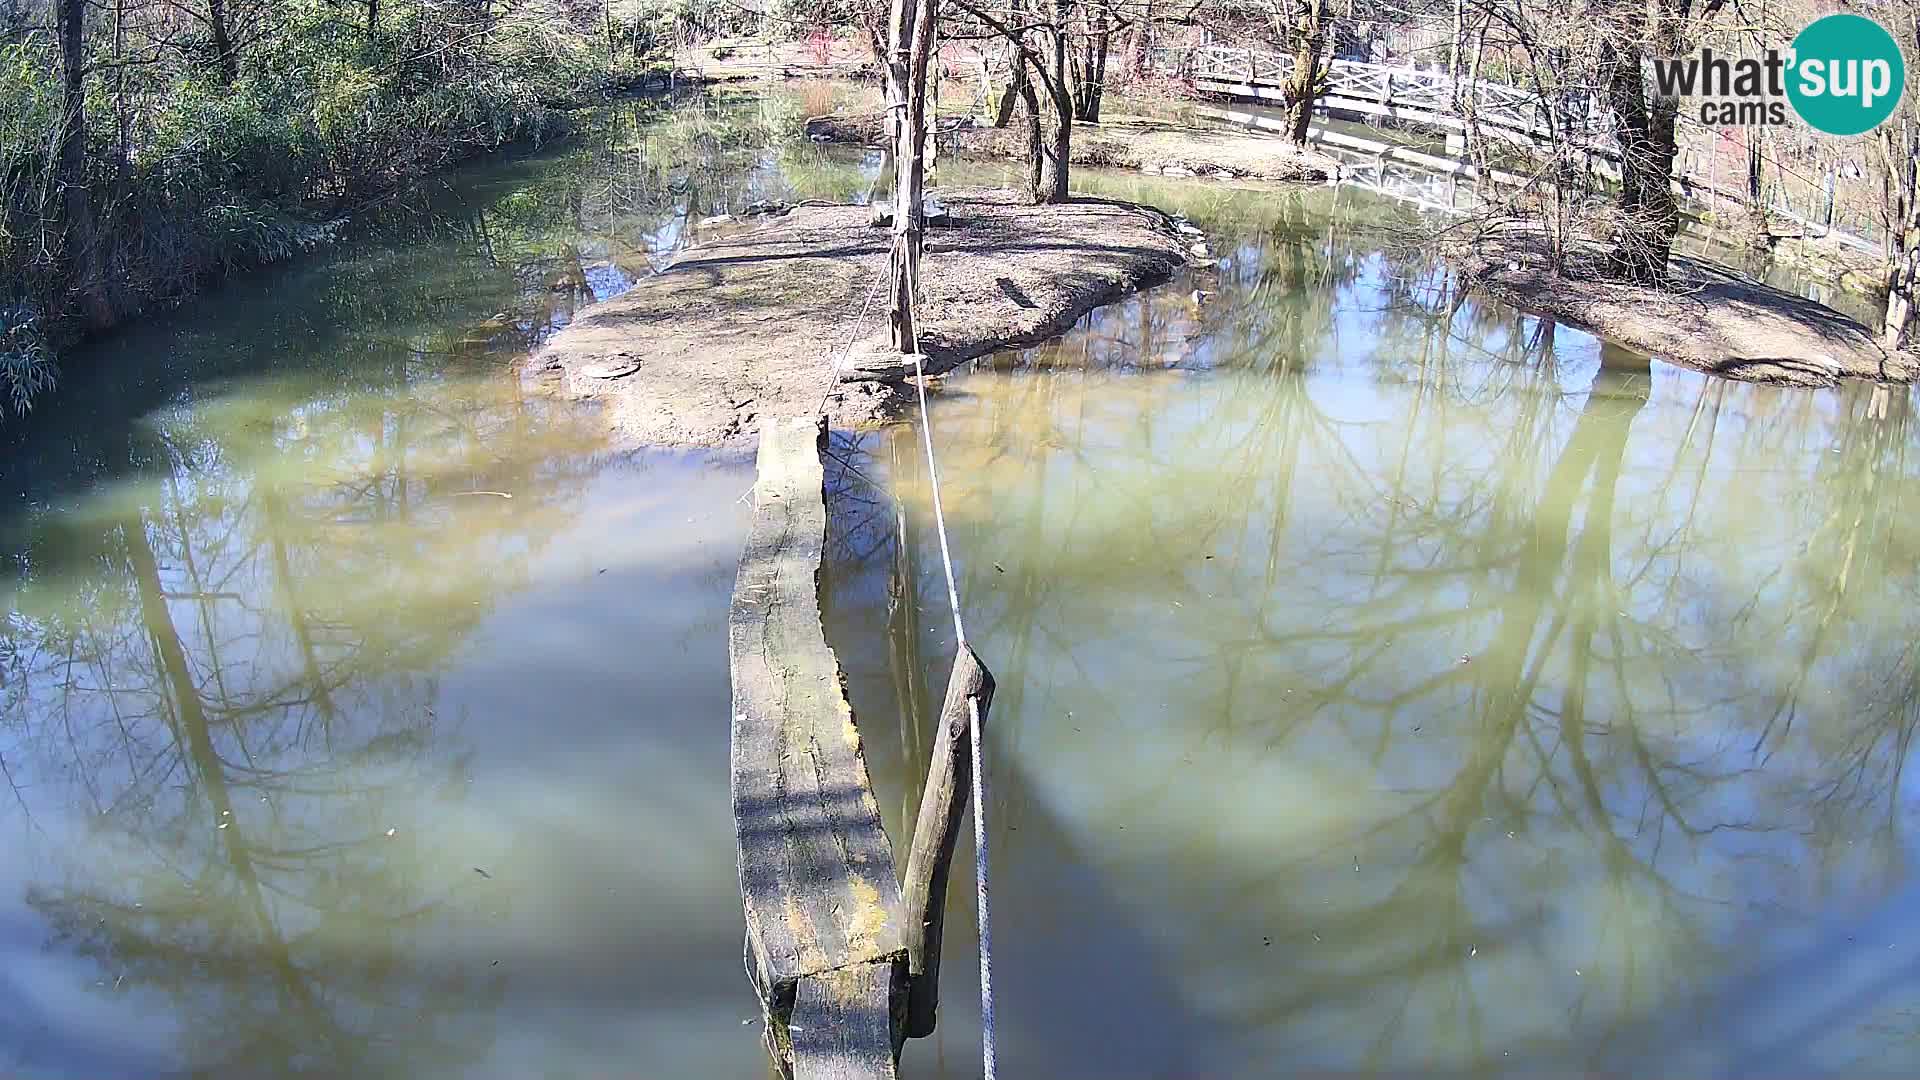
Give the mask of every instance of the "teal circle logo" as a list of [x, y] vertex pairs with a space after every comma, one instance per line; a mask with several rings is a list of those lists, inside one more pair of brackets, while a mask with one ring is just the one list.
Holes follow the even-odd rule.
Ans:
[[1894, 37], [1875, 21], [1855, 14], [1837, 14], [1820, 18], [1803, 29], [1792, 43], [1787, 86], [1789, 100], [1800, 117], [1814, 129], [1831, 135], [1848, 136], [1866, 133], [1889, 117], [1899, 103], [1906, 81], [1905, 61]]

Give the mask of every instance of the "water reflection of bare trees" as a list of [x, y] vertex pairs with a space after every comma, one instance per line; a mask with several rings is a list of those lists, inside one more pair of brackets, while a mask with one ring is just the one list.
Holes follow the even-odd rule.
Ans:
[[[121, 373], [75, 392], [92, 407], [8, 426], [0, 480], [22, 499], [0, 522], [9, 609], [0, 638], [0, 826], [20, 833], [28, 934], [55, 933], [46, 979], [84, 982], [116, 1012], [165, 1030], [129, 1035], [135, 1067], [262, 1075], [454, 1075], [492, 1052], [491, 1015], [505, 992], [498, 972], [457, 952], [482, 920], [506, 919], [509, 893], [429, 837], [488, 818], [468, 799], [476, 751], [442, 701], [440, 680], [501, 599], [522, 585], [603, 462], [598, 421], [523, 390], [506, 369], [583, 304], [621, 289], [711, 213], [860, 180], [862, 165], [787, 138], [790, 106], [771, 101], [685, 110], [664, 124], [648, 105], [607, 111], [555, 155], [492, 163], [391, 200], [373, 237], [260, 282], [237, 282], [213, 312], [139, 328], [105, 346], [141, 356], [74, 368]], [[104, 1059], [66, 1012], [53, 1017], [24, 1064], [85, 1071]], [[19, 946], [16, 925], [0, 917], [0, 950]], [[0, 1016], [0, 1046], [21, 1029]]]
[[[1911, 402], [1879, 390], [1789, 394], [1675, 374], [1458, 292], [1443, 274], [1395, 267], [1332, 238], [1249, 240], [1220, 273], [1217, 302], [1172, 291], [1100, 313], [1061, 345], [998, 362], [945, 395], [934, 418], [969, 623], [1001, 677], [995, 728], [1027, 781], [1077, 809], [1083, 853], [1143, 915], [1244, 1044], [1224, 1053], [1284, 1052], [1331, 1065], [1475, 1064], [1528, 1050], [1564, 1060], [1754, 957], [1752, 930], [1887, 887], [1904, 873], [1899, 792], [1915, 714]], [[895, 661], [942, 670], [942, 621], [894, 618]], [[908, 561], [937, 565], [919, 540], [924, 484], [907, 468], [892, 479], [907, 504]], [[888, 576], [888, 598], [912, 597], [893, 556], [845, 571]], [[911, 453], [880, 438], [862, 449], [869, 465]], [[1287, 952], [1277, 969], [1243, 946], [1262, 936]], [[1144, 357], [1213, 369], [1199, 378]]]
[[155, 425], [125, 450], [158, 480], [119, 491], [73, 517], [44, 520], [29, 552], [83, 537], [87, 547], [42, 562], [28, 556], [6, 636], [11, 664], [0, 741], [21, 790], [21, 816], [38, 821], [46, 844], [27, 898], [67, 949], [94, 962], [102, 994], [164, 996], [183, 1034], [179, 1054], [195, 1066], [269, 1075], [395, 1075], [454, 1068], [487, 1052], [486, 1002], [499, 996], [499, 973], [458, 963], [421, 965], [422, 947], [492, 913], [473, 899], [474, 871], [414, 832], [421, 821], [452, 812], [468, 795], [457, 717], [435, 715], [435, 670], [526, 571], [526, 561], [566, 520], [573, 491], [595, 464], [598, 426], [491, 381], [297, 403], [244, 397]]

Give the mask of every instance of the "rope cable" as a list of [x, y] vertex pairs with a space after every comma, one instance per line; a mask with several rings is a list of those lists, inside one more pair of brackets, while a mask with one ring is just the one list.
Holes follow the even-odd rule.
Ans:
[[[978, 928], [984, 1080], [997, 1080], [997, 1053], [993, 1002], [989, 870], [989, 844], [986, 821], [986, 789], [982, 727], [978, 696], [968, 695], [973, 832], [975, 844], [976, 914]], [[967, 648], [967, 639], [946, 526], [925, 389], [924, 355], [912, 353], [923, 449], [927, 463], [931, 497], [943, 571], [958, 648]], [[847, 344], [831, 362], [827, 389], [816, 412], [824, 415], [827, 399], [838, 382], [839, 371], [858, 336], [881, 279], [876, 275], [854, 320]], [[829, 343], [829, 359], [834, 351]]]
[[[971, 797], [975, 846], [975, 865], [984, 1079], [996, 1080], [997, 1056], [993, 1002], [989, 870], [989, 845], [986, 822], [986, 790], [982, 728], [978, 697], [968, 696], [972, 784]], [[928, 467], [928, 477], [943, 570], [959, 650], [968, 646], [945, 520], [925, 389], [924, 356], [916, 351], [913, 356], [922, 441]]]

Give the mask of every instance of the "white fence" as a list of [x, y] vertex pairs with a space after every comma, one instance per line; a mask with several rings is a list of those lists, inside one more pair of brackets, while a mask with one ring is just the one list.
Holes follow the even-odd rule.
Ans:
[[[1330, 60], [1318, 98], [1321, 108], [1386, 118], [1463, 133], [1471, 127], [1481, 135], [1538, 153], [1552, 153], [1577, 159], [1584, 168], [1612, 179], [1619, 178], [1619, 152], [1600, 96], [1590, 89], [1572, 89], [1550, 99], [1525, 88], [1484, 80], [1455, 79], [1445, 72], [1358, 61]], [[1258, 101], [1285, 102], [1294, 66], [1290, 54], [1212, 44], [1193, 48], [1153, 49], [1150, 62], [1162, 74], [1187, 79], [1202, 91]], [[1791, 206], [1778, 191], [1767, 208], [1779, 217], [1797, 223], [1811, 235], [1823, 235], [1864, 251], [1882, 253], [1884, 241], [1863, 224], [1856, 233], [1833, 223], [1834, 206]], [[1711, 206], [1744, 204], [1744, 198], [1686, 170], [1685, 154], [1676, 169], [1676, 186], [1684, 196]]]

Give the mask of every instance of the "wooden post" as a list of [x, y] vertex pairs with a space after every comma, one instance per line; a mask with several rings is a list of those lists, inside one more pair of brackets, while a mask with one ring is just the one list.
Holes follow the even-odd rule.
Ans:
[[918, 270], [924, 226], [923, 204], [926, 166], [926, 106], [927, 72], [934, 31], [934, 10], [937, 0], [893, 0], [888, 63], [888, 106], [893, 119], [895, 173], [893, 231], [890, 264], [889, 320], [892, 344], [904, 355], [918, 352], [914, 308], [918, 293]]
[[971, 787], [971, 718], [968, 699], [977, 700], [983, 726], [994, 694], [994, 679], [971, 648], [963, 644], [956, 655], [941, 713], [902, 888], [908, 955], [909, 991], [905, 1033], [910, 1038], [926, 1037], [935, 1030], [945, 900], [951, 864]]

